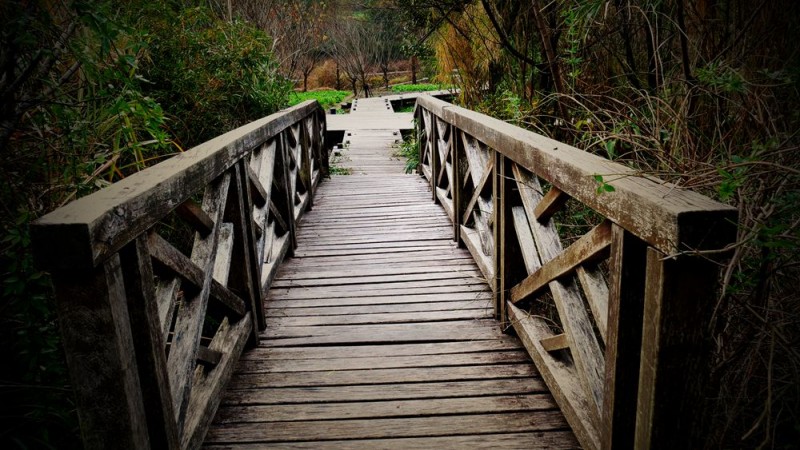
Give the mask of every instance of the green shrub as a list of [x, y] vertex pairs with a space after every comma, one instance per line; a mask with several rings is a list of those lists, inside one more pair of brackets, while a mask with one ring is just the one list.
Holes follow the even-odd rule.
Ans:
[[398, 93], [407, 92], [419, 92], [441, 90], [452, 88], [452, 85], [442, 84], [404, 84], [402, 85], [396, 85], [391, 87], [392, 92]]
[[277, 111], [287, 104], [291, 83], [277, 73], [277, 65], [271, 54], [271, 38], [248, 23], [237, 20], [229, 22], [217, 18], [207, 7], [197, 7], [175, 12], [164, 6], [157, 4], [150, 7], [156, 13], [142, 15], [146, 18], [141, 26], [148, 31], [148, 63], [144, 64], [143, 75], [150, 83], [146, 91], [162, 105], [168, 105], [171, 128], [185, 148], [201, 143], [222, 133]]
[[320, 91], [298, 92], [292, 92], [289, 96], [289, 107], [310, 99], [314, 99], [318, 101], [324, 109], [337, 105], [343, 101], [350, 93], [348, 91], [328, 90], [318, 90]]

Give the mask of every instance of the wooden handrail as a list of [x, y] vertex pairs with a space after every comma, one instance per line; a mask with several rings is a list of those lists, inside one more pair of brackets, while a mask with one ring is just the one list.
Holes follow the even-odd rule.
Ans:
[[[698, 252], [723, 248], [735, 241], [737, 210], [587, 152], [493, 118], [429, 97], [418, 97], [415, 113], [420, 154], [420, 173], [430, 181], [434, 201], [440, 203], [454, 223], [454, 240], [468, 248], [495, 293], [495, 312], [505, 330], [511, 327], [519, 335], [582, 445], [586, 448], [694, 448], [703, 440], [702, 417], [710, 343], [708, 324], [716, 297], [718, 265]], [[553, 217], [572, 199], [606, 219], [568, 247], [564, 248]], [[544, 302], [547, 293], [557, 311], [556, 325], [520, 308], [534, 299]], [[605, 190], [599, 180], [614, 187]]]
[[246, 343], [257, 344], [259, 332], [266, 326], [262, 301], [283, 258], [295, 250], [295, 225], [313, 204], [313, 195], [327, 168], [325, 145], [325, 115], [317, 102], [311, 100], [238, 128], [37, 219], [31, 228], [37, 264], [52, 272], [64, 345], [86, 448], [198, 448], [221, 400], [221, 394]]

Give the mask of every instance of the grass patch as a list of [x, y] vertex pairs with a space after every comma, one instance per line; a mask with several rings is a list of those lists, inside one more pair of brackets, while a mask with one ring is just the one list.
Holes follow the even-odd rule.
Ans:
[[396, 113], [409, 113], [414, 111], [415, 105], [416, 104], [412, 104], [398, 108], [393, 111]]
[[340, 103], [349, 95], [349, 91], [325, 90], [320, 90], [318, 91], [298, 92], [294, 92], [289, 95], [289, 106], [293, 106], [307, 100], [314, 99], [319, 102], [323, 109], [338, 105]]
[[428, 83], [424, 84], [410, 84], [396, 85], [391, 88], [392, 92], [398, 93], [407, 92], [414, 92], [431, 91], [447, 89], [452, 88], [452, 85], [448, 84], [431, 84]]
[[420, 162], [419, 159], [419, 148], [415, 133], [410, 133], [399, 146], [398, 150], [395, 154], [395, 156], [406, 158], [406, 163], [404, 169], [406, 173], [411, 173], [418, 168]]

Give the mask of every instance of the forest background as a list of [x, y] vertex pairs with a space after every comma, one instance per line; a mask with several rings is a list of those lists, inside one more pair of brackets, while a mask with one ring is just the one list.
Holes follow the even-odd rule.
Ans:
[[0, 442], [21, 448], [79, 448], [80, 437], [60, 341], [50, 281], [32, 262], [28, 227], [32, 219], [233, 128], [276, 111], [299, 98], [295, 91], [351, 91], [351, 95], [366, 96], [423, 78], [460, 89], [459, 103], [625, 164], [739, 208], [739, 236], [720, 272], [721, 288], [710, 329], [715, 339], [715, 356], [710, 363], [715, 389], [708, 393], [709, 448], [790, 448], [800, 441], [800, 301], [797, 290], [800, 268], [800, 56], [799, 52], [800, 4], [792, 0], [610, 0], [521, 1], [497, 0], [243, 0], [95, 1], [9, 0], [0, 5], [0, 175], [5, 180], [0, 189], [0, 339], [3, 363], [0, 373]]

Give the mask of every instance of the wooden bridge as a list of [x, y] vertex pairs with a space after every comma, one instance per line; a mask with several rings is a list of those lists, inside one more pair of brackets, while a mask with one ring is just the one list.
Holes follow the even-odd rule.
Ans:
[[[428, 96], [418, 97], [414, 120], [393, 112], [393, 105], [409, 99], [361, 99], [327, 131], [324, 112], [312, 100], [237, 129], [43, 217], [33, 227], [37, 259], [52, 272], [64, 341], [86, 448], [437, 448], [688, 448], [702, 441], [703, 394], [707, 379], [708, 324], [716, 293], [717, 266], [709, 256], [735, 239], [736, 210], [572, 147]], [[414, 124], [420, 148], [420, 176], [403, 174], [404, 162], [394, 155], [401, 133]], [[331, 142], [338, 133], [345, 144], [337, 163], [352, 174], [327, 178]], [[577, 212], [597, 219], [564, 239], [563, 215]]]

